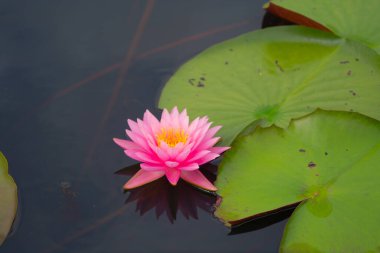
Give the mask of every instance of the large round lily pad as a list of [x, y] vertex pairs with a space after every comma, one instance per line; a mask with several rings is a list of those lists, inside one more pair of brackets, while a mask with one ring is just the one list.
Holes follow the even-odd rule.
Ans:
[[8, 173], [8, 164], [6, 159], [0, 151], [0, 245], [2, 244], [6, 237], [12, 225], [17, 209], [17, 187], [12, 177]]
[[276, 14], [279, 14], [283, 17], [296, 22], [301, 20], [300, 19], [294, 20], [295, 17], [294, 12], [307, 17], [321, 24], [329, 29], [333, 32], [341, 37], [359, 41], [364, 44], [380, 53], [380, 17], [378, 13], [380, 9], [380, 1], [376, 0], [369, 0], [365, 1], [359, 0], [345, 0], [343, 1], [335, 0], [271, 0], [271, 4], [292, 12], [280, 11], [276, 11], [277, 9], [272, 6], [268, 8], [274, 10]]
[[354, 111], [376, 119], [380, 121], [380, 63], [380, 59], [376, 52], [361, 44], [337, 37], [333, 34], [299, 26], [269, 28], [249, 33], [219, 44], [206, 50], [182, 66], [168, 82], [161, 95], [159, 106], [169, 108], [176, 106], [187, 109], [192, 117], [203, 115], [208, 115], [215, 124], [224, 126], [219, 133], [223, 139], [221, 145], [228, 145], [246, 127], [257, 120], [261, 120], [261, 126], [269, 126], [273, 124], [282, 128], [286, 128], [291, 120], [310, 114], [318, 108], [339, 111]]
[[354, 113], [317, 111], [312, 115], [293, 121], [287, 130], [272, 126], [266, 129], [258, 128], [251, 134], [237, 138], [233, 149], [227, 153], [222, 162], [217, 181], [218, 193], [222, 198], [221, 205], [217, 208], [216, 215], [229, 224], [236, 224], [256, 216], [264, 215], [295, 204], [300, 203], [288, 222], [282, 242], [281, 252], [377, 252], [380, 248], [380, 235], [379, 231], [380, 217], [380, 122]]

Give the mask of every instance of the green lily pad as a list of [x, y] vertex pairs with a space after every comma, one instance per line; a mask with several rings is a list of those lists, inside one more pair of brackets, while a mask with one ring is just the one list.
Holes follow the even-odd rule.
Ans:
[[8, 173], [8, 164], [6, 159], [0, 151], [0, 246], [4, 242], [11, 227], [17, 210], [17, 204], [18, 200], [17, 195], [17, 187], [12, 177]]
[[286, 128], [291, 120], [310, 114], [318, 108], [339, 111], [354, 111], [376, 119], [380, 121], [380, 58], [374, 51], [359, 43], [345, 40], [332, 34], [300, 26], [278, 27], [251, 32], [209, 48], [182, 66], [169, 81], [163, 90], [159, 104], [161, 108], [169, 108], [176, 106], [187, 109], [192, 117], [203, 115], [208, 115], [215, 124], [224, 126], [219, 134], [223, 139], [221, 145], [228, 145], [246, 127], [257, 120], [261, 120], [261, 126], [269, 126], [273, 124], [282, 128]]
[[[364, 44], [380, 53], [380, 17], [378, 14], [380, 7], [380, 1], [376, 0], [369, 0], [365, 1], [355, 0], [336, 1], [326, 0], [271, 0], [271, 3], [282, 8], [305, 16], [321, 24], [329, 29], [333, 32], [341, 37], [359, 41]], [[283, 17], [291, 19], [295, 16], [289, 12], [281, 12]]]
[[229, 224], [237, 224], [251, 218], [261, 216], [300, 203], [292, 215], [287, 225], [281, 246], [281, 252], [378, 252], [380, 248], [380, 235], [379, 231], [380, 217], [380, 122], [355, 113], [318, 111], [309, 116], [293, 121], [288, 129], [281, 129], [274, 126], [266, 129], [258, 128], [250, 134], [237, 138], [233, 149], [226, 154], [221, 164], [217, 181], [218, 193], [223, 199], [216, 211], [217, 216]]

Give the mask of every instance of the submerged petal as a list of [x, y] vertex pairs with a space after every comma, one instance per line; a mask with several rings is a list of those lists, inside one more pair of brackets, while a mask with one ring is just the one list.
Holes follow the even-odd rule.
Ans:
[[160, 178], [165, 175], [165, 172], [163, 171], [146, 171], [142, 169], [141, 169], [124, 185], [124, 189], [132, 189], [143, 185], [151, 182]]
[[181, 174], [181, 178], [186, 181], [198, 187], [211, 191], [216, 191], [217, 189], [199, 170], [196, 170], [192, 171], [182, 171]]

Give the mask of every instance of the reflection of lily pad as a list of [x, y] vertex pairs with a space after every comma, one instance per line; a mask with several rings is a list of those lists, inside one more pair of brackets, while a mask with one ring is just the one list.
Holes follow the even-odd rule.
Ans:
[[[301, 20], [294, 20], [295, 16], [292, 12], [295, 12], [307, 17], [323, 25], [341, 37], [359, 41], [380, 53], [380, 17], [378, 14], [380, 7], [380, 0], [369, 0], [365, 1], [359, 0], [346, 0], [342, 1], [320, 0], [271, 0], [271, 4], [284, 9], [282, 10], [271, 7], [269, 9], [275, 10], [275, 14], [279, 14], [283, 17], [297, 22]], [[283, 11], [285, 10], [290, 10], [291, 12]]]
[[218, 125], [224, 125], [219, 134], [223, 137], [223, 145], [229, 144], [246, 126], [257, 120], [262, 119], [262, 126], [268, 126], [274, 124], [282, 128], [287, 127], [291, 119], [299, 118], [311, 113], [318, 108], [339, 111], [354, 111], [371, 117], [380, 120], [380, 84], [380, 59], [374, 51], [358, 43], [335, 37], [333, 34], [293, 25], [292, 27], [275, 27], [249, 33], [219, 44], [208, 49], [181, 67], [167, 84], [162, 93], [160, 100], [160, 107], [170, 108], [176, 105], [180, 107], [186, 107], [192, 116], [207, 115]]
[[0, 151], [0, 245], [2, 244], [6, 237], [10, 229], [14, 219], [17, 208], [17, 187], [14, 181], [10, 175], [8, 175], [8, 165], [7, 161]]
[[227, 222], [234, 224], [250, 217], [262, 215], [301, 202], [294, 212], [287, 225], [281, 247], [283, 252], [376, 252], [380, 247], [380, 235], [379, 231], [380, 217], [380, 122], [352, 113], [318, 111], [311, 115], [292, 122], [287, 130], [274, 127], [264, 129], [259, 128], [249, 135], [239, 137], [235, 143], [235, 147], [225, 157], [221, 165], [217, 182], [218, 192], [222, 197], [222, 201], [215, 214]]

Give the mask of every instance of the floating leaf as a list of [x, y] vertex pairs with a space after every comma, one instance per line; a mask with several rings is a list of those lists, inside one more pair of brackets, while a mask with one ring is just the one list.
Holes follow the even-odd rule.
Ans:
[[219, 44], [206, 50], [182, 66], [169, 81], [162, 92], [159, 104], [161, 108], [170, 108], [174, 106], [186, 107], [192, 116], [207, 115], [218, 125], [224, 125], [219, 134], [223, 137], [223, 145], [228, 145], [245, 127], [258, 120], [263, 120], [260, 125], [267, 126], [274, 124], [282, 128], [287, 127], [291, 119], [295, 119], [310, 114], [318, 108], [327, 110], [354, 111], [372, 117], [380, 121], [380, 58], [374, 51], [358, 43], [339, 38], [332, 34], [304, 27], [293, 26], [270, 28], [249, 33]]
[[368, 0], [364, 2], [360, 0], [330, 1], [332, 0], [271, 0], [271, 4], [268, 6], [270, 11], [282, 17], [298, 23], [309, 25], [302, 22], [308, 20], [304, 19], [299, 19], [296, 14], [300, 14], [323, 25], [336, 34], [341, 37], [357, 41], [359, 41], [364, 44], [380, 53], [380, 17], [378, 14], [380, 7], [380, 1], [376, 0]]
[[2, 244], [6, 237], [10, 229], [14, 219], [15, 218], [15, 214], [17, 210], [17, 187], [14, 181], [10, 175], [8, 175], [8, 164], [6, 159], [0, 151], [0, 245]]
[[233, 149], [227, 153], [221, 164], [217, 181], [218, 193], [223, 199], [215, 214], [229, 224], [236, 224], [256, 216], [264, 215], [301, 202], [288, 222], [281, 247], [283, 252], [377, 252], [380, 248], [380, 235], [378, 231], [380, 222], [380, 122], [368, 118], [355, 113], [317, 111], [312, 115], [293, 121], [287, 130], [274, 127], [264, 129], [258, 128], [251, 134], [237, 138]]

